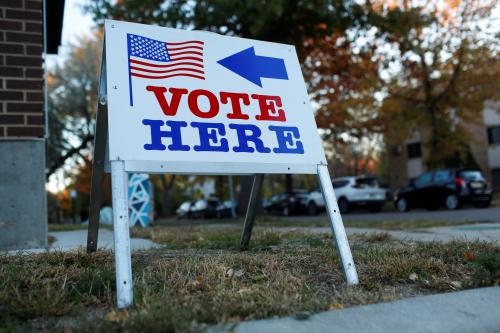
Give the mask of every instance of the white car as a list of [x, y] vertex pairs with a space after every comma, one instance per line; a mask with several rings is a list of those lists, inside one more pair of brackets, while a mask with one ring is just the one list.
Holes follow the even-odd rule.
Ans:
[[[363, 176], [359, 176], [355, 177], [343, 177], [333, 179], [332, 183], [337, 199], [340, 212], [344, 214], [349, 212], [352, 208], [359, 207], [363, 207], [368, 208], [371, 212], [376, 212], [380, 211], [385, 203], [387, 190], [380, 187], [376, 178]], [[307, 210], [309, 214], [313, 215], [325, 206], [323, 196], [319, 190], [310, 193], [305, 204], [307, 205]]]

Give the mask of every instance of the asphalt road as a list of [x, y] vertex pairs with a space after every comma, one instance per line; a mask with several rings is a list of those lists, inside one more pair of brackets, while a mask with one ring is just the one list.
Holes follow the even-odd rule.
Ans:
[[348, 214], [343, 214], [343, 219], [347, 221], [371, 221], [394, 220], [434, 220], [457, 221], [486, 222], [500, 222], [500, 207], [493, 207], [491, 208], [480, 208], [468, 209], [466, 208], [453, 211], [443, 210], [430, 211], [424, 210], [411, 210], [408, 212], [403, 213], [397, 212], [385, 212], [373, 213], [361, 211], [354, 211]]

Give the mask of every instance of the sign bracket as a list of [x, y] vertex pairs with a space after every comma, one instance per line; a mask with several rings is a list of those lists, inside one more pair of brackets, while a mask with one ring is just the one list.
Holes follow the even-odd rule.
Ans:
[[91, 187], [89, 211], [89, 219], [87, 241], [87, 253], [95, 252], [97, 249], [99, 222], [103, 191], [102, 186], [104, 180], [106, 147], [108, 136], [108, 110], [106, 72], [106, 54], [104, 46], [103, 48], [101, 66], [96, 121], [96, 127], [94, 141], [94, 148], [92, 168]]
[[247, 210], [240, 242], [240, 247], [242, 250], [247, 249], [249, 244], [254, 224], [256, 209], [258, 202], [259, 194], [260, 194], [264, 177], [264, 174], [257, 174], [253, 176], [253, 180], [251, 192]]

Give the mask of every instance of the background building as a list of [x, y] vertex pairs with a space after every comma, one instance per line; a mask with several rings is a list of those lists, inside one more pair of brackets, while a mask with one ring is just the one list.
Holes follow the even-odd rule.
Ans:
[[[490, 185], [495, 188], [500, 188], [500, 103], [488, 103], [482, 113], [482, 119], [478, 123], [466, 125], [473, 140], [471, 141], [469, 146], [472, 156]], [[394, 189], [406, 185], [410, 180], [427, 171], [425, 161], [429, 153], [425, 143], [428, 136], [425, 128], [420, 128], [413, 131], [412, 136], [400, 144], [392, 145], [389, 148], [389, 175], [391, 188]]]

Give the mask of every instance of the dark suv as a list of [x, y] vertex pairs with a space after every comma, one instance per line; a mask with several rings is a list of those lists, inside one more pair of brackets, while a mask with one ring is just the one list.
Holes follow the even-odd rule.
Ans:
[[474, 169], [460, 169], [458, 170], [438, 170], [424, 173], [411, 182], [408, 186], [404, 187], [397, 191], [394, 200], [396, 209], [401, 212], [409, 210], [410, 208], [423, 207], [431, 210], [444, 205], [447, 209], [452, 210], [459, 208], [462, 203], [471, 203], [483, 207], [489, 207], [492, 199], [492, 191], [488, 186], [480, 170]]

